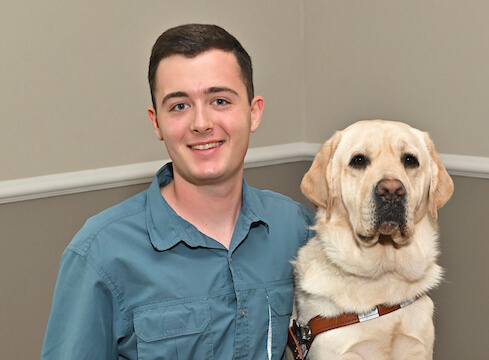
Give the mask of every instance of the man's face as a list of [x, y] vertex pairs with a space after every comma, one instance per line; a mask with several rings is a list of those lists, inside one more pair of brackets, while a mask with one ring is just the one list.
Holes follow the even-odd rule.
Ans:
[[259, 125], [263, 108], [263, 99], [257, 95], [249, 105], [246, 89], [235, 56], [231, 53], [220, 50], [210, 50], [192, 58], [176, 55], [163, 59], [158, 66], [155, 89], [156, 111], [152, 106], [147, 110], [158, 138], [165, 141], [167, 150], [173, 162], [175, 180], [179, 177], [192, 184], [213, 184], [242, 177], [244, 157], [248, 146], [250, 133], [255, 131]]

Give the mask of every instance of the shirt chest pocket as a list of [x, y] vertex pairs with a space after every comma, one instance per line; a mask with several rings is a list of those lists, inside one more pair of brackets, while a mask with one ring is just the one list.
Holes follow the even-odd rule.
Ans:
[[213, 347], [210, 328], [210, 313], [208, 304], [204, 301], [185, 303], [167, 306], [155, 305], [141, 307], [134, 311], [134, 327], [137, 338], [138, 359], [152, 360], [175, 359], [213, 359]]

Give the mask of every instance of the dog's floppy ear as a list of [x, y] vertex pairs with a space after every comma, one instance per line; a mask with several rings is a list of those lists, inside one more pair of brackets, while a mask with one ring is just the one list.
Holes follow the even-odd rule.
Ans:
[[427, 133], [424, 133], [425, 140], [429, 153], [431, 161], [430, 167], [431, 173], [431, 177], [429, 193], [429, 213], [434, 220], [437, 220], [438, 215], [437, 210], [443, 206], [450, 198], [454, 190], [454, 185], [452, 180], [441, 160], [440, 156], [438, 154], [432, 141]]
[[306, 197], [317, 206], [327, 209], [327, 217], [329, 218], [331, 211], [333, 198], [332, 193], [333, 188], [331, 172], [331, 161], [335, 151], [341, 138], [341, 133], [337, 132], [334, 136], [322, 145], [313, 162], [310, 168], [304, 176], [301, 183], [301, 190]]

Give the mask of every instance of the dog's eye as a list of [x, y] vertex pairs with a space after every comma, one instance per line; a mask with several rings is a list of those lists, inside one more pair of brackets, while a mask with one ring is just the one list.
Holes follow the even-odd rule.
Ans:
[[360, 155], [355, 155], [351, 160], [349, 165], [354, 168], [359, 169], [361, 169], [367, 167], [368, 164], [369, 166], [370, 161], [368, 157], [362, 154], [358, 154]]
[[413, 155], [409, 154], [405, 154], [403, 157], [402, 161], [403, 161], [405, 167], [410, 168], [414, 168], [419, 167], [419, 162], [417, 158]]

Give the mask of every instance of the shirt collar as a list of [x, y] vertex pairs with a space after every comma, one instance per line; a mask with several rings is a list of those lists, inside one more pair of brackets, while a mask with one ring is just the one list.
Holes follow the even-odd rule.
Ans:
[[[219, 247], [219, 244], [209, 238], [197, 230], [193, 225], [182, 218], [172, 209], [162, 196], [160, 188], [170, 183], [173, 179], [173, 168], [172, 163], [166, 163], [156, 174], [147, 192], [146, 218], [147, 228], [151, 242], [154, 248], [159, 251], [163, 251], [171, 248], [181, 241], [186, 243], [189, 247]], [[247, 236], [238, 232], [244, 231], [247, 233], [252, 225], [265, 225], [268, 231], [268, 222], [266, 218], [266, 213], [255, 189], [252, 188], [243, 180], [242, 192], [243, 196], [242, 208], [238, 220], [232, 242], [235, 242], [234, 248]]]

